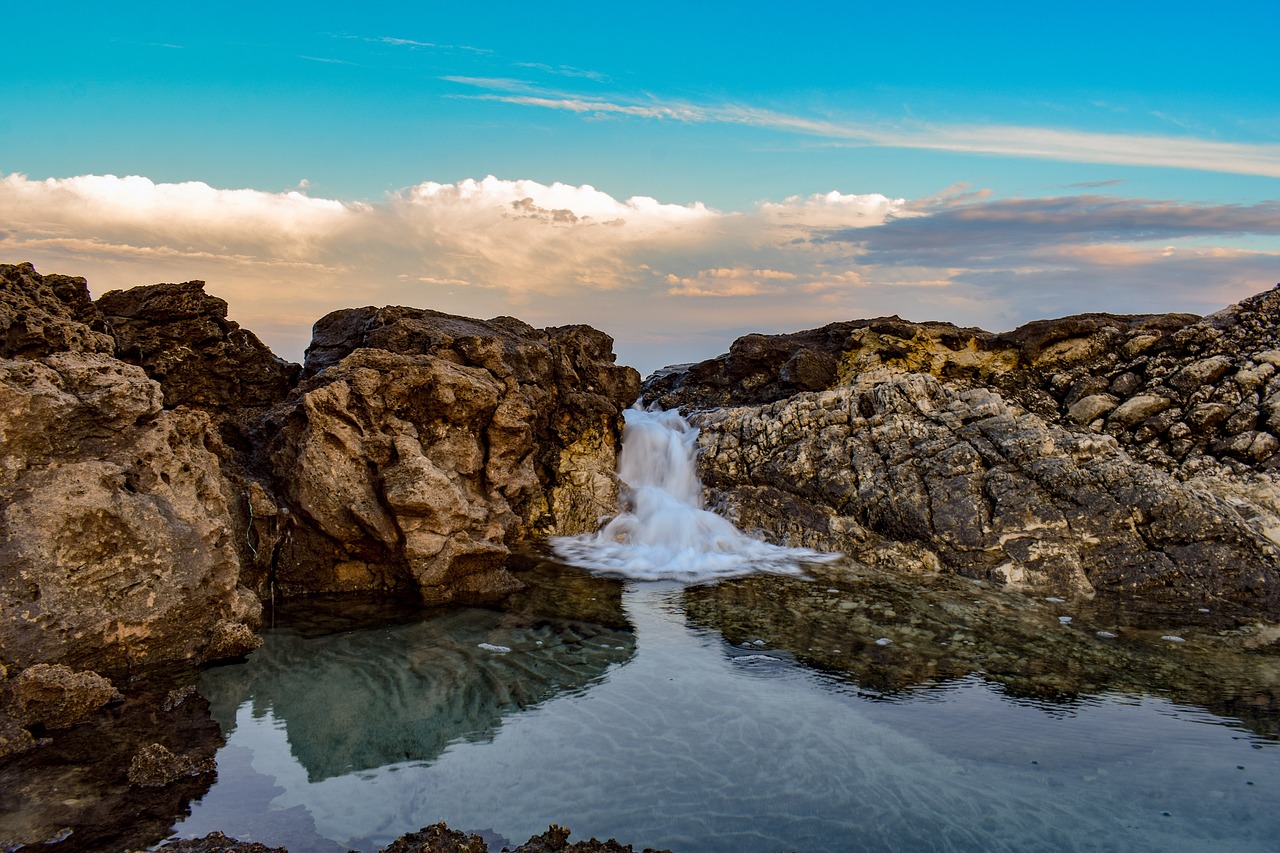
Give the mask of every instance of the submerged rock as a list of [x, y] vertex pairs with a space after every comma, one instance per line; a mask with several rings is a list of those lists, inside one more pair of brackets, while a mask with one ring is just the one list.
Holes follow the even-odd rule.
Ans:
[[[489, 848], [479, 835], [468, 835], [450, 828], [442, 822], [402, 836], [383, 849], [381, 853], [488, 853]], [[569, 843], [570, 830], [553, 824], [542, 834], [513, 849], [502, 847], [503, 853], [636, 853], [631, 845], [623, 845], [613, 839], [603, 842], [593, 839]], [[270, 848], [258, 843], [240, 842], [216, 832], [202, 838], [169, 842], [157, 849], [171, 853], [289, 853], [285, 848]], [[671, 851], [646, 848], [641, 853], [671, 853]]]

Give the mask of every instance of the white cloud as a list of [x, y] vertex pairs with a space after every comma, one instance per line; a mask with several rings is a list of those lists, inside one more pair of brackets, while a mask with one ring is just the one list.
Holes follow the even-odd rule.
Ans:
[[945, 151], [1044, 159], [1080, 163], [1149, 166], [1280, 178], [1280, 145], [1216, 141], [1188, 135], [1173, 136], [1092, 132], [1069, 129], [991, 124], [972, 125], [914, 122], [893, 124], [835, 120], [795, 115], [743, 104], [711, 105], [653, 98], [601, 97], [539, 89], [521, 81], [496, 81], [483, 78], [450, 77], [445, 79], [489, 90], [489, 93], [462, 97], [601, 116], [609, 115], [697, 123], [738, 124], [824, 138], [836, 144]]
[[733, 337], [748, 331], [779, 332], [820, 325], [836, 320], [889, 314], [1005, 329], [1037, 317], [1091, 310], [1212, 310], [1280, 281], [1280, 240], [1273, 206], [1204, 205], [1095, 196], [993, 200], [960, 186], [917, 200], [837, 192], [791, 197], [733, 213], [639, 196], [621, 200], [591, 186], [489, 178], [446, 184], [426, 181], [369, 202], [350, 203], [293, 191], [223, 190], [198, 182], [163, 184], [142, 177], [86, 176], [38, 181], [14, 174], [0, 176], [0, 260], [32, 260], [41, 271], [86, 275], [94, 292], [161, 281], [206, 280], [210, 292], [229, 300], [232, 317], [259, 334], [287, 358], [300, 359], [312, 322], [330, 310], [356, 305], [404, 304], [481, 317], [510, 313], [537, 325], [587, 322], [615, 335], [622, 360], [646, 369], [724, 351]]

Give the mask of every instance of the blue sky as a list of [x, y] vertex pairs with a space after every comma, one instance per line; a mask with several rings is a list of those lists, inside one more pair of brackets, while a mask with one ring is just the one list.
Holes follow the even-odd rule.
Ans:
[[86, 275], [94, 292], [163, 280], [205, 279], [239, 320], [288, 358], [299, 359], [312, 321], [333, 307], [394, 302], [482, 316], [510, 313], [539, 325], [588, 321], [616, 336], [621, 359], [646, 371], [665, 363], [712, 356], [743, 331], [786, 331], [846, 318], [892, 313], [1004, 329], [1035, 318], [1088, 310], [1207, 312], [1280, 282], [1280, 67], [1273, 52], [1280, 12], [1266, 4], [1110, 3], [1054, 8], [1025, 4], [685, 3], [415, 4], [410, 8], [347, 4], [51, 4], [6, 10], [6, 65], [0, 81], [0, 260], [32, 260], [43, 271]]

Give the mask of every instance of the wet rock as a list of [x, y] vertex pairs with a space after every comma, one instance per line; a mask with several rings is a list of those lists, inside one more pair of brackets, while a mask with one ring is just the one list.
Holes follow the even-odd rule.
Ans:
[[488, 847], [482, 838], [477, 835], [466, 836], [461, 832], [450, 829], [445, 823], [439, 823], [402, 836], [383, 849], [383, 853], [488, 853]]
[[[613, 839], [602, 842], [593, 838], [586, 841], [569, 843], [568, 839], [571, 834], [569, 829], [553, 824], [541, 835], [530, 838], [528, 842], [514, 849], [511, 853], [635, 853], [631, 845], [623, 845]], [[646, 847], [642, 853], [670, 853], [670, 851], [656, 850]]]
[[189, 839], [167, 842], [157, 849], [171, 853], [288, 853], [287, 848], [279, 847], [272, 848], [256, 842], [243, 842], [228, 837], [220, 832], [215, 832], [198, 839]]
[[85, 721], [106, 704], [115, 701], [123, 701], [123, 697], [109, 680], [91, 671], [76, 672], [63, 665], [36, 664], [22, 671], [12, 682], [13, 708], [27, 727], [36, 726], [46, 729], [61, 729]]
[[213, 758], [206, 756], [176, 755], [162, 744], [153, 743], [143, 747], [133, 758], [127, 771], [130, 784], [141, 787], [164, 787], [182, 778], [216, 771], [216, 764]]

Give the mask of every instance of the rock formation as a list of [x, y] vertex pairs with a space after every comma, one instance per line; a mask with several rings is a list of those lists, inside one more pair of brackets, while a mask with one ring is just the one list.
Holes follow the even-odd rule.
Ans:
[[103, 316], [89, 300], [83, 279], [38, 275], [29, 265], [0, 266], [6, 329], [0, 356], [0, 609], [0, 662], [17, 670], [48, 662], [115, 673], [148, 666], [242, 654], [257, 643], [244, 624], [255, 625], [260, 606], [255, 596], [238, 586], [238, 563], [232, 541], [234, 535], [217, 458], [205, 446], [215, 442], [207, 415], [192, 410], [164, 410], [161, 387], [139, 368], [115, 359]]
[[1054, 594], [1126, 591], [1199, 600], [1228, 600], [1245, 608], [1273, 612], [1280, 608], [1280, 494], [1273, 471], [1280, 462], [1280, 376], [1280, 291], [1275, 289], [1205, 319], [1184, 315], [1125, 317], [1097, 314], [1034, 323], [1002, 335], [938, 323], [916, 324], [893, 318], [842, 323], [793, 335], [745, 337], [718, 359], [657, 374], [646, 386], [645, 400], [696, 409], [705, 482], [728, 513], [740, 523], [793, 543], [846, 552], [867, 561], [927, 571], [948, 570]]
[[639, 378], [633, 369], [615, 366], [609, 336], [582, 326], [537, 330], [509, 317], [484, 322], [403, 307], [335, 312], [318, 323], [306, 370], [279, 360], [253, 335], [227, 319], [227, 303], [204, 293], [202, 281], [109, 292], [93, 303], [83, 279], [37, 273], [30, 264], [0, 265], [0, 601], [0, 662], [16, 672], [40, 663], [56, 663], [113, 674], [155, 665], [235, 657], [254, 647], [261, 596], [355, 590], [408, 590], [434, 602], [494, 597], [514, 588], [503, 566], [512, 542], [590, 529], [614, 509], [619, 413], [639, 395]]
[[408, 307], [338, 311], [317, 322], [301, 386], [263, 419], [260, 428], [281, 502], [275, 529], [275, 583], [285, 592], [410, 587], [432, 602], [493, 597], [514, 588], [503, 566], [512, 542], [593, 529], [602, 515], [613, 513], [617, 494], [614, 476], [621, 411], [639, 395], [639, 378], [634, 369], [614, 366], [611, 338], [584, 325], [537, 330], [510, 317], [481, 322]]

